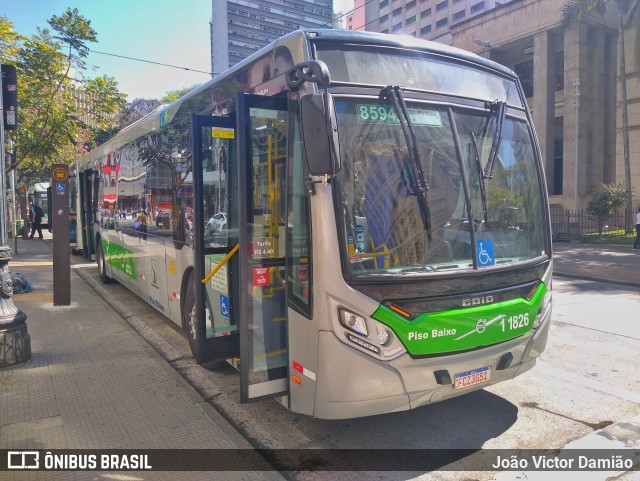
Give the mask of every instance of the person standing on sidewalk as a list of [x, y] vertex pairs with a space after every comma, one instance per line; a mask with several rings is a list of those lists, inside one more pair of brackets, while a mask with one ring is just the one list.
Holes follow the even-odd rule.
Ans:
[[29, 239], [33, 239], [34, 235], [37, 231], [39, 235], [39, 239], [43, 239], [42, 226], [41, 228], [42, 219], [44, 215], [42, 208], [38, 206], [31, 202], [29, 212], [29, 220], [31, 223], [31, 231]]
[[640, 209], [639, 207], [636, 216], [635, 228], [636, 230], [636, 237], [634, 241], [633, 248], [634, 249], [639, 249], [640, 251]]

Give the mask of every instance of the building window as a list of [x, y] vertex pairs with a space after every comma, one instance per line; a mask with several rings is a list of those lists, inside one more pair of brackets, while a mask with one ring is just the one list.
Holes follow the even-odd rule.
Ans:
[[421, 12], [421, 18], [424, 18], [431, 15], [433, 9], [429, 8], [428, 9]]
[[474, 14], [479, 12], [483, 10], [484, 8], [484, 1], [482, 1], [471, 6], [471, 14]]
[[520, 63], [514, 65], [514, 71], [519, 78], [523, 88], [525, 96], [528, 98], [533, 97], [533, 60], [530, 60]]
[[553, 166], [552, 170], [553, 174], [553, 182], [551, 190], [551, 195], [562, 195], [563, 191], [563, 127], [564, 117], [556, 117], [554, 120], [554, 149]]
[[407, 3], [406, 3], [405, 7], [407, 10], [411, 8], [415, 7], [417, 1], [413, 0]]
[[420, 31], [420, 35], [423, 36], [431, 32], [431, 25], [427, 25], [429, 26], [422, 27]]
[[442, 2], [437, 4], [436, 7], [436, 12], [441, 11], [447, 8], [448, 4], [447, 0]]
[[454, 21], [459, 20], [465, 17], [465, 10], [462, 10], [453, 14], [453, 19]]
[[416, 22], [416, 16], [414, 15], [406, 20], [406, 25], [410, 25]]
[[380, 23], [383, 23], [387, 21], [389, 17], [389, 16], [390, 15], [386, 14], [381, 17], [380, 18]]
[[436, 28], [440, 28], [446, 26], [448, 23], [448, 18], [443, 18], [445, 19], [438, 20], [436, 23]]
[[555, 57], [555, 74], [556, 80], [555, 91], [560, 91], [564, 90], [564, 51], [559, 51], [561, 52], [556, 52]]
[[393, 24], [392, 31], [394, 33], [398, 31], [401, 30], [402, 26], [402, 23], [398, 23], [394, 25]]
[[387, 6], [388, 4], [388, 0], [382, 0], [384, 1], [380, 2], [379, 7], [381, 9]]
[[402, 10], [402, 8], [398, 8], [394, 10], [393, 10], [392, 14], [393, 16], [397, 16], [401, 14]]

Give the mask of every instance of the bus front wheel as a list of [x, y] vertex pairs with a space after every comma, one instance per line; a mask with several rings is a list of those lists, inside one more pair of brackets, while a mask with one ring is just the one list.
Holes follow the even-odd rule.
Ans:
[[97, 256], [96, 254], [97, 259], [99, 275], [101, 282], [105, 284], [113, 283], [113, 279], [107, 275], [106, 270], [106, 265], [103, 250], [102, 244], [101, 240], [98, 240], [97, 245]]
[[185, 300], [183, 307], [183, 327], [186, 333], [192, 353], [196, 357], [197, 335], [196, 312], [194, 281], [192, 275], [187, 282]]

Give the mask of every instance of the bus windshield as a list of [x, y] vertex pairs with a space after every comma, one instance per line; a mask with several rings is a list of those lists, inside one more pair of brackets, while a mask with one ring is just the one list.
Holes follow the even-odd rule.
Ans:
[[[340, 207], [340, 221], [346, 245], [343, 251], [348, 257], [349, 275], [357, 276], [373, 274], [402, 275], [480, 268], [525, 261], [545, 254], [544, 227], [538, 223], [543, 219], [543, 192], [532, 144], [532, 135], [527, 123], [489, 104], [485, 109], [452, 108], [406, 101], [410, 125], [416, 140], [418, 155], [411, 155], [397, 115], [391, 103], [378, 100], [336, 98], [342, 168], [336, 178]], [[420, 196], [419, 175], [424, 175], [428, 191], [426, 196]]]

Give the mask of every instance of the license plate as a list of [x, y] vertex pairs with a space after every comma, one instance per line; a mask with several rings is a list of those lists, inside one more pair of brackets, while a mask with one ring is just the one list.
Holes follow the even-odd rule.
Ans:
[[456, 374], [454, 382], [454, 389], [462, 389], [481, 384], [490, 380], [491, 376], [491, 367], [489, 366], [484, 367]]

